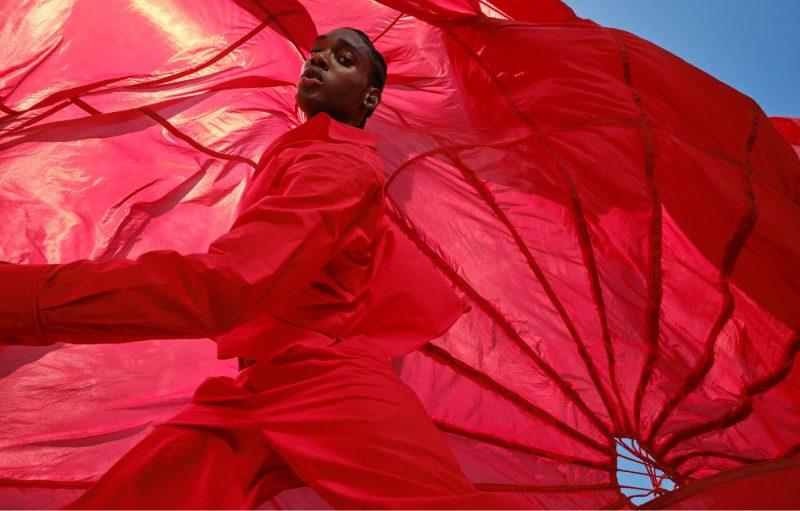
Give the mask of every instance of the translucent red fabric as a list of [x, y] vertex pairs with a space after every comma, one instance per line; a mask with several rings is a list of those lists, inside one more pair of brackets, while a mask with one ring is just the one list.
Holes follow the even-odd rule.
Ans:
[[800, 119], [780, 117], [773, 117], [771, 120], [778, 130], [794, 148], [797, 153], [800, 154]]
[[[120, 2], [3, 0], [0, 44], [0, 260], [16, 263], [56, 263], [82, 259], [132, 258], [152, 250], [201, 251], [231, 226], [244, 185], [271, 141], [300, 122], [293, 103], [294, 85], [311, 37], [339, 26], [358, 26], [371, 37], [390, 65], [383, 103], [366, 127], [379, 136], [391, 219], [473, 307], [444, 336], [394, 364], [405, 382], [413, 388], [478, 489], [505, 493], [534, 507], [590, 508], [631, 506], [618, 481], [615, 439], [634, 437], [671, 479], [686, 488], [743, 465], [796, 457], [800, 451], [800, 371], [795, 364], [800, 324], [800, 159], [781, 133], [798, 145], [797, 121], [778, 118], [773, 125], [753, 101], [665, 51], [637, 37], [578, 18], [560, 1], [494, 0], [354, 0], [334, 5], [324, 0], [129, 0]], [[235, 375], [233, 363], [217, 360], [211, 341], [153, 340], [122, 345], [3, 347], [0, 352], [0, 507], [53, 508], [73, 499], [153, 427], [177, 414], [206, 375]], [[309, 489], [286, 491], [261, 504], [261, 508], [324, 506]], [[757, 498], [746, 478], [733, 479], [742, 498]]]
[[747, 465], [706, 478], [655, 499], [641, 506], [646, 509], [793, 509], [797, 507], [797, 492], [796, 483], [800, 477], [800, 460], [795, 458], [770, 461]]

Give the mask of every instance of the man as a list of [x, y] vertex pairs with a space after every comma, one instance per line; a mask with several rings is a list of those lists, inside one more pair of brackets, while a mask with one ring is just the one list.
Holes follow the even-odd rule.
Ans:
[[236, 379], [208, 378], [195, 393], [192, 404], [167, 423], [157, 427], [69, 507], [78, 508], [252, 508], [285, 489], [307, 484], [336, 508], [494, 507], [499, 504], [475, 490], [412, 391], [393, 372], [386, 357], [406, 353], [444, 332], [466, 309], [443, 278], [388, 222], [384, 212], [381, 162], [376, 152], [377, 136], [359, 129], [380, 103], [387, 65], [363, 32], [345, 28], [317, 37], [298, 82], [297, 104], [310, 120], [273, 142], [243, 194], [241, 212], [230, 231], [212, 243], [207, 253], [183, 255], [170, 251], [149, 252], [135, 260], [79, 261], [62, 265], [0, 265], [0, 330], [4, 344], [44, 345], [62, 341], [76, 343], [121, 342], [158, 338], [214, 338], [221, 357], [239, 357], [243, 369]]

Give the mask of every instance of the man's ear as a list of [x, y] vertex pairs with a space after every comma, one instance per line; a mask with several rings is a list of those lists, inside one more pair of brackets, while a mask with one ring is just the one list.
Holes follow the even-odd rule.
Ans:
[[368, 109], [373, 110], [380, 104], [381, 100], [381, 92], [379, 88], [372, 87], [367, 90], [364, 99], [364, 104]]

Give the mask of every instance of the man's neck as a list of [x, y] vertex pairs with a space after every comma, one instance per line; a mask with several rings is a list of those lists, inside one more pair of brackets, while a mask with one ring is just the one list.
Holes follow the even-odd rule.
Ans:
[[321, 113], [325, 113], [334, 120], [341, 123], [360, 129], [362, 128], [361, 123], [363, 119], [363, 115], [359, 115], [357, 119], [351, 119], [345, 118], [341, 115], [336, 113], [323, 112], [319, 112], [311, 117], [315, 117]]

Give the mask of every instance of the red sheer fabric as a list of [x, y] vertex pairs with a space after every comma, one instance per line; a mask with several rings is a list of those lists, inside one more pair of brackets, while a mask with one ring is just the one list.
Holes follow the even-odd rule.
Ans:
[[770, 119], [778, 130], [794, 148], [797, 153], [800, 154], [800, 119], [787, 118], [783, 117], [774, 117]]
[[[31, 264], [63, 263], [86, 258], [108, 263], [158, 250], [199, 253], [231, 227], [246, 183], [270, 143], [300, 122], [293, 104], [293, 87], [312, 36], [342, 25], [364, 29], [390, 64], [384, 103], [366, 125], [379, 137], [387, 207], [394, 226], [472, 307], [446, 334], [394, 364], [402, 379], [415, 390], [476, 488], [520, 498], [531, 507], [593, 508], [630, 505], [617, 483], [615, 438], [635, 438], [673, 480], [684, 486], [757, 462], [794, 458], [800, 453], [800, 372], [796, 364], [800, 310], [800, 159], [781, 134], [798, 144], [796, 120], [768, 120], [755, 102], [641, 38], [579, 19], [562, 2], [509, 0], [354, 0], [334, 5], [324, 0], [131, 0], [120, 2], [5, 0], [0, 28], [0, 159], [0, 261]], [[204, 377], [236, 375], [232, 361], [217, 359], [212, 341], [152, 340], [119, 345], [6, 346], [0, 349], [2, 424], [0, 431], [0, 506], [49, 508], [69, 502], [150, 431], [182, 409]], [[312, 490], [301, 488], [279, 494], [259, 504], [263, 508], [324, 506]]]
[[798, 501], [796, 483], [800, 477], [800, 461], [796, 458], [763, 462], [737, 468], [705, 479], [649, 502], [643, 507], [648, 509], [795, 509]]

